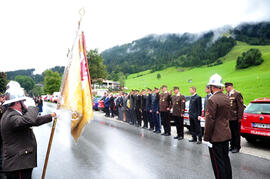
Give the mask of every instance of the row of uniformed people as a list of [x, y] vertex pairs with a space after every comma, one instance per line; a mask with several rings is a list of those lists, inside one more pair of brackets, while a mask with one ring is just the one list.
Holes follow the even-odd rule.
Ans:
[[149, 89], [140, 91], [136, 90], [132, 90], [129, 94], [125, 93], [120, 93], [120, 94], [116, 101], [116, 105], [119, 110], [119, 119], [129, 123], [129, 124], [148, 129], [156, 133], [161, 133], [161, 126], [162, 124], [165, 132], [161, 134], [170, 137], [171, 133], [170, 113], [172, 113], [172, 117], [175, 122], [177, 129], [177, 134], [178, 134], [175, 138], [180, 140], [184, 138], [184, 131], [183, 121], [185, 109], [185, 98], [180, 92], [179, 87], [174, 87], [174, 95], [167, 91], [167, 86], [163, 85], [161, 88], [162, 92], [161, 93], [159, 88]]

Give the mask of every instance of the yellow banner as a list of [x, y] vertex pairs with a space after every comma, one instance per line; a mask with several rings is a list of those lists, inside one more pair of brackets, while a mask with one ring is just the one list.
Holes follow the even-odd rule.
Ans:
[[84, 37], [82, 33], [76, 40], [72, 50], [69, 55], [69, 63], [66, 68], [63, 81], [62, 80], [61, 95], [60, 100], [58, 105], [59, 109], [65, 109], [70, 111], [72, 116], [71, 131], [73, 138], [77, 141], [84, 127], [90, 119], [93, 119], [93, 115], [92, 98], [90, 80], [89, 70], [85, 50], [84, 41]]

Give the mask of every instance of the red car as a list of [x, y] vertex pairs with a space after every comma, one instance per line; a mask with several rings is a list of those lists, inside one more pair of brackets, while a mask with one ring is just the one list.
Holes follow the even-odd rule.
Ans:
[[104, 101], [101, 99], [100, 101], [99, 99], [98, 105], [98, 109], [102, 111], [105, 111]]
[[249, 142], [254, 142], [258, 139], [270, 139], [270, 97], [266, 97], [268, 98], [259, 98], [251, 102], [247, 107], [244, 112], [243, 118], [241, 124], [241, 136], [245, 138]]

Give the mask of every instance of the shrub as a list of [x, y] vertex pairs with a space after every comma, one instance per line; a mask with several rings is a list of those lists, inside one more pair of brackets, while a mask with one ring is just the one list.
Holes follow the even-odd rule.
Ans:
[[260, 51], [258, 50], [260, 49], [253, 49], [253, 48], [247, 51], [248, 52], [243, 52], [241, 57], [240, 55], [237, 59], [236, 65], [236, 69], [242, 69], [247, 68], [251, 66], [254, 66], [259, 65], [264, 61], [262, 57], [260, 56], [262, 56]]

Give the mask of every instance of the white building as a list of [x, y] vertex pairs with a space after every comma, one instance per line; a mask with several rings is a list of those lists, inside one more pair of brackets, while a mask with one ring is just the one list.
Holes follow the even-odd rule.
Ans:
[[105, 80], [99, 79], [97, 80], [93, 80], [92, 83], [92, 87], [93, 91], [95, 89], [110, 89], [108, 88], [115, 89], [120, 89], [120, 83], [115, 81]]

